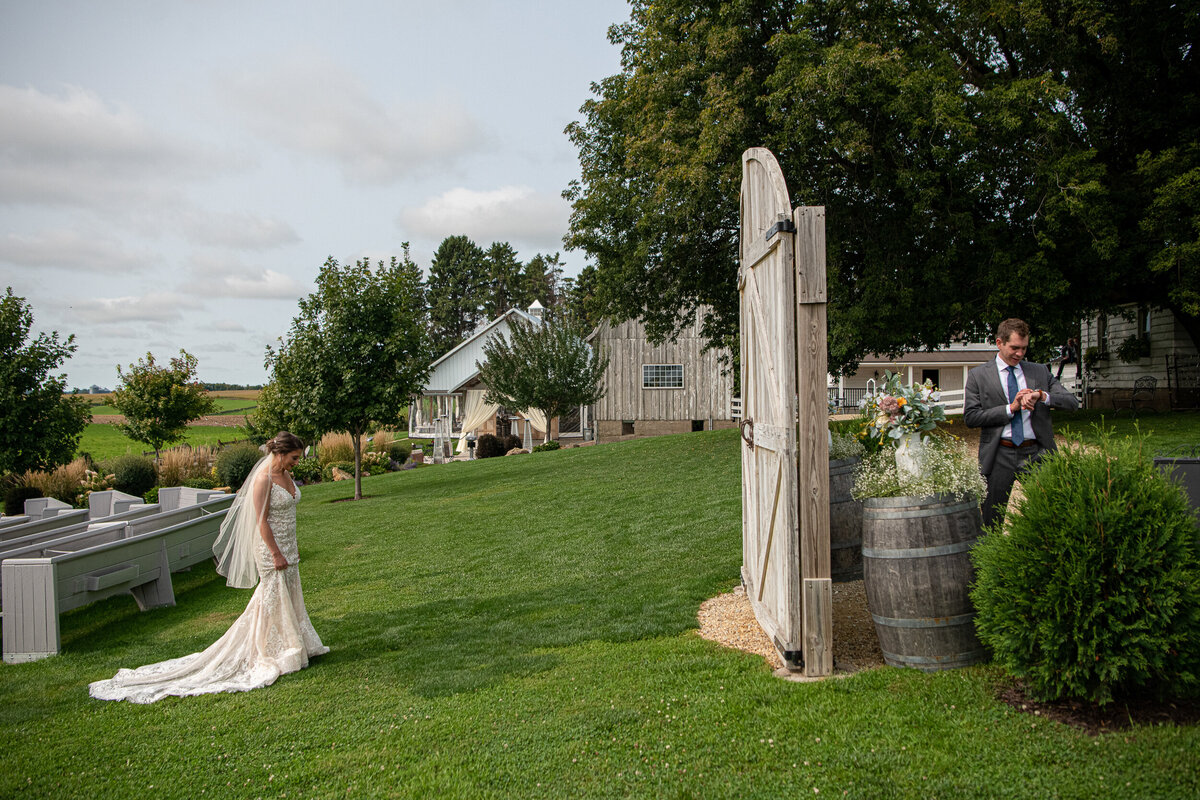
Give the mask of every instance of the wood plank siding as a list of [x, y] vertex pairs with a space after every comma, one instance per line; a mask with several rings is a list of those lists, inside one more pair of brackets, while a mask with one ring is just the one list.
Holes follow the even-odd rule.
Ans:
[[[730, 368], [728, 351], [704, 350], [705, 341], [699, 335], [702, 311], [698, 311], [692, 322], [675, 340], [653, 346], [647, 339], [644, 327], [637, 319], [614, 325], [602, 322], [591, 338], [592, 345], [608, 353], [609, 362], [604, 381], [605, 395], [593, 408], [599, 439], [607, 440], [692, 431], [694, 422], [702, 423], [705, 429], [733, 426], [730, 409], [734, 377]], [[643, 388], [643, 368], [647, 365], [682, 365], [682, 388]], [[633, 423], [633, 433], [628, 433], [628, 423]]]
[[[1084, 321], [1081, 327], [1081, 355], [1093, 346], [1106, 355], [1094, 364], [1088, 385], [1091, 395], [1088, 403], [1093, 406], [1108, 407], [1114, 390], [1131, 388], [1137, 379], [1144, 376], [1151, 376], [1157, 379], [1154, 406], [1161, 409], [1169, 407], [1167, 384], [1167, 358], [1195, 356], [1197, 351], [1186, 331], [1170, 310], [1154, 307], [1140, 314], [1133, 305], [1127, 307], [1128, 316], [1108, 315], [1103, 323], [1096, 317]], [[1117, 356], [1117, 350], [1124, 340], [1140, 333], [1140, 324], [1148, 322], [1146, 334], [1150, 345], [1150, 354], [1131, 363], [1122, 362]]]

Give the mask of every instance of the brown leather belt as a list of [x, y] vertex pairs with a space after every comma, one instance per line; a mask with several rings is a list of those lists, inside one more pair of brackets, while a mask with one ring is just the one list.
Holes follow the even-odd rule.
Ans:
[[1037, 441], [1034, 439], [1023, 441], [1020, 445], [1016, 444], [1010, 439], [1002, 439], [999, 440], [999, 444], [1004, 447], [1021, 449], [1037, 446]]

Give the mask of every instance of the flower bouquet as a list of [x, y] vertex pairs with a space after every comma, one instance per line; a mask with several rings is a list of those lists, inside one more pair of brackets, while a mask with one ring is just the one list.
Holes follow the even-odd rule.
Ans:
[[886, 372], [882, 391], [864, 397], [860, 402], [862, 418], [861, 435], [869, 452], [876, 452], [886, 444], [894, 449], [897, 468], [915, 478], [921, 473], [923, 454], [922, 441], [937, 429], [938, 423], [946, 420], [944, 406], [939, 402], [940, 396], [931, 383], [902, 385], [898, 374]]
[[896, 445], [905, 434], [915, 433], [924, 438], [942, 422], [946, 421], [944, 406], [940, 402], [940, 395], [928, 380], [923, 384], [902, 385], [898, 374], [885, 372], [884, 385], [879, 392], [864, 397], [859, 403], [860, 412], [863, 418], [861, 431], [863, 438], [870, 440], [877, 446], [870, 448], [870, 443], [864, 442], [872, 451], [882, 444]]

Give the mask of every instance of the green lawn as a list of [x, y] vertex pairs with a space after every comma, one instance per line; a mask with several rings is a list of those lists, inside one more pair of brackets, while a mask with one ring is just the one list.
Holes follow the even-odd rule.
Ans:
[[[130, 452], [140, 454], [150, 449], [148, 445], [131, 440], [120, 433], [114, 426], [107, 424], [90, 423], [84, 431], [78, 451], [90, 453], [95, 460], [100, 461]], [[194, 446], [207, 445], [215, 446], [219, 440], [227, 442], [245, 438], [245, 431], [238, 427], [210, 426], [194, 426], [187, 429], [185, 441]]]
[[1012, 709], [994, 698], [997, 670], [986, 666], [932, 675], [888, 668], [815, 683], [788, 683], [773, 676], [762, 660], [700, 639], [695, 631], [699, 603], [736, 585], [741, 561], [738, 432], [716, 431], [432, 467], [364, 479], [362, 502], [334, 502], [353, 494], [345, 483], [305, 487], [299, 521], [307, 606], [331, 653], [267, 689], [241, 694], [170, 699], [148, 707], [91, 701], [85, 685], [127, 667], [193, 652], [215, 640], [244, 608], [251, 591], [228, 589], [208, 565], [176, 578], [176, 607], [139, 613], [131, 597], [115, 598], [63, 616], [62, 655], [36, 663], [0, 666], [0, 796], [71, 797], [674, 797], [1192, 798], [1200, 794], [1200, 732], [1194, 727], [1147, 727], [1095, 737]]
[[1090, 409], [1071, 412], [1054, 411], [1052, 416], [1056, 433], [1073, 433], [1081, 435], [1085, 441], [1096, 442], [1098, 426], [1113, 428], [1118, 434], [1149, 433], [1149, 445], [1154, 452], [1170, 451], [1183, 446], [1200, 445], [1200, 411], [1160, 413], [1141, 411], [1136, 417], [1128, 411], [1117, 413], [1110, 409]]

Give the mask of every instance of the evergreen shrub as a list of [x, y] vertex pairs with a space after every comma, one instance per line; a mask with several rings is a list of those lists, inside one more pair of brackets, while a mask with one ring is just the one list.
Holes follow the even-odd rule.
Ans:
[[520, 437], [513, 434], [509, 434], [504, 439], [504, 452], [506, 453], [514, 449], [518, 449], [523, 447], [523, 443]]
[[972, 591], [979, 637], [1011, 673], [1025, 680], [1032, 694], [1042, 700], [1073, 698], [1104, 704], [1119, 696], [1185, 697], [1197, 694], [1200, 682], [1200, 532], [1181, 488], [1167, 480], [1156, 468], [1142, 438], [1117, 439], [1102, 430], [1098, 447], [1086, 449], [1077, 441], [1031, 468], [1022, 479], [1024, 497], [1008, 517], [1006, 534], [990, 532], [972, 552], [978, 579]]
[[481, 459], [502, 456], [507, 452], [504, 440], [492, 434], [485, 433], [479, 436], [476, 443], [476, 457]]
[[215, 466], [218, 478], [222, 486], [227, 486], [236, 491], [240, 488], [256, 464], [264, 456], [258, 447], [249, 442], [242, 442], [227, 446], [218, 454]]
[[19, 485], [11, 487], [4, 493], [4, 514], [8, 516], [22, 515], [24, 511], [24, 500], [29, 499], [43, 497], [42, 490], [36, 487]]
[[320, 481], [322, 477], [322, 469], [319, 459], [315, 457], [302, 457], [292, 469], [292, 474], [293, 478], [305, 484], [315, 483]]
[[532, 448], [532, 452], [541, 452], [557, 450], [561, 449], [561, 444], [556, 440], [550, 440], [550, 441], [537, 445]]
[[161, 487], [155, 486], [144, 493], [143, 498], [144, 503], [149, 504], [158, 504], [159, 488]]
[[135, 454], [125, 454], [115, 458], [107, 471], [112, 473], [114, 477], [111, 483], [115, 490], [137, 497], [143, 496], [148, 490], [156, 485], [158, 479], [156, 466], [153, 460], [148, 457]]
[[411, 443], [397, 441], [393, 441], [388, 447], [387, 451], [390, 460], [403, 464], [409, 457], [411, 453], [412, 447]]

